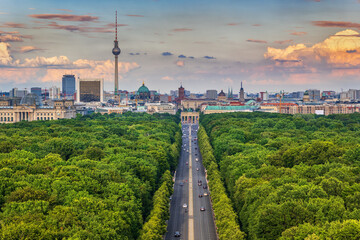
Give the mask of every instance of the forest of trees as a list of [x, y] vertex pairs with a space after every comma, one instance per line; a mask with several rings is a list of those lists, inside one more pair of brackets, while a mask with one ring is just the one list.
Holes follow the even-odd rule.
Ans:
[[229, 113], [205, 115], [201, 116], [201, 123], [204, 127], [210, 140], [212, 149], [228, 194], [238, 217], [241, 230], [245, 232], [247, 239], [359, 239], [360, 231], [360, 114], [320, 116], [310, 115], [292, 115], [257, 113]]
[[181, 143], [181, 133], [178, 117], [165, 114], [160, 115], [136, 114], [127, 113], [123, 115], [103, 115], [95, 114], [68, 120], [24, 122], [0, 126], [0, 239], [10, 240], [23, 239], [144, 239], [142, 235], [149, 235], [151, 239], [160, 239], [166, 230], [165, 222], [168, 217], [169, 197], [172, 193], [172, 178], [170, 172], [174, 170], [177, 164]]

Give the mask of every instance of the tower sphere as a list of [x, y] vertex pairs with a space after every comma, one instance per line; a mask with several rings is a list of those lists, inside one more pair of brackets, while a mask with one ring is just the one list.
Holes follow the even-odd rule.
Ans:
[[115, 55], [119, 55], [121, 52], [120, 48], [116, 47], [115, 46], [112, 50], [112, 53]]

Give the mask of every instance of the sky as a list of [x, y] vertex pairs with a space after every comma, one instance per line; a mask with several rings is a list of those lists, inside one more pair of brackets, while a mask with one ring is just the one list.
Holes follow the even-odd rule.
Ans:
[[61, 87], [61, 79], [63, 74], [73, 74], [81, 78], [104, 78], [105, 90], [112, 91], [114, 84], [114, 57], [111, 51], [114, 45], [115, 31], [115, 11], [118, 10], [118, 39], [121, 50], [119, 57], [119, 89], [132, 91], [137, 90], [143, 82], [151, 89], [166, 93], [177, 88], [182, 84], [186, 90], [197, 93], [203, 93], [208, 89], [227, 90], [231, 87], [235, 93], [239, 91], [241, 81], [246, 92], [256, 92], [301, 91], [312, 88], [323, 90], [360, 89], [360, 0], [220, 0], [104, 0], [100, 1], [88, 0], [45, 0], [0, 0], [0, 91], [7, 91], [15, 87], [21, 89], [39, 86], [45, 88], [53, 86]]

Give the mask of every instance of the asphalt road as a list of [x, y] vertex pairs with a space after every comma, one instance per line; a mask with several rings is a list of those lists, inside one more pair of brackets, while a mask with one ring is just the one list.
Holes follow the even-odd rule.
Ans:
[[[170, 213], [170, 217], [167, 228], [166, 240], [174, 239], [193, 240], [208, 240], [217, 239], [214, 221], [209, 196], [199, 197], [199, 194], [204, 195], [204, 193], [210, 194], [208, 189], [203, 189], [206, 184], [205, 173], [196, 138], [197, 138], [197, 133], [198, 125], [188, 125], [183, 124], [183, 145], [175, 178], [174, 191], [171, 202]], [[181, 237], [175, 237], [174, 234], [176, 231], [180, 231]], [[198, 187], [198, 181], [202, 181], [202, 185]], [[200, 207], [204, 207], [206, 211], [200, 211]], [[189, 200], [189, 191], [193, 193]], [[183, 204], [187, 204], [187, 208], [183, 208]], [[189, 177], [189, 172], [191, 173], [191, 177]], [[191, 130], [191, 139], [190, 136], [190, 128]]]

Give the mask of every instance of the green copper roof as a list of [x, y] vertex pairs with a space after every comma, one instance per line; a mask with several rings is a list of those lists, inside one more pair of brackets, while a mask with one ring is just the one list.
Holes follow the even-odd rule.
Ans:
[[144, 85], [144, 82], [143, 85], [138, 89], [137, 94], [144, 93], [149, 93], [150, 92], [148, 88]]

